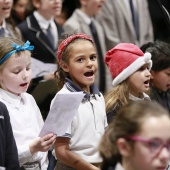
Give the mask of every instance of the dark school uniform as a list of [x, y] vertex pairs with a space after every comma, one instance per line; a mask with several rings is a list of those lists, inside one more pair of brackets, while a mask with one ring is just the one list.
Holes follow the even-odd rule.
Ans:
[[0, 169], [13, 170], [19, 170], [19, 166], [18, 155], [16, 144], [13, 134], [8, 111], [5, 105], [1, 102], [0, 103]]
[[152, 101], [153, 100], [160, 104], [161, 105], [170, 113], [170, 91], [165, 92], [161, 91], [158, 89], [154, 87], [151, 87], [150, 93], [150, 97]]

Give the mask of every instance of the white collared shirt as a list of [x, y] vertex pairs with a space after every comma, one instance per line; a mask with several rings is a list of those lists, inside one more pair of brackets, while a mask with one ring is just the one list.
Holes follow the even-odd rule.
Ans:
[[120, 163], [117, 163], [115, 169], [116, 170], [124, 170], [124, 169]]
[[129, 94], [129, 99], [133, 101], [144, 100], [151, 100], [149, 96], [145, 93], [143, 93], [143, 98], [139, 98], [135, 96], [134, 96], [131, 94]]
[[[79, 106], [77, 114], [75, 115], [73, 120], [71, 124], [68, 128], [66, 132], [68, 138], [70, 138], [70, 144], [69, 146], [71, 151], [83, 159], [90, 163], [98, 163], [102, 162], [102, 158], [100, 156], [97, 148], [100, 141], [104, 133], [108, 126], [107, 120], [106, 117], [105, 102], [102, 94], [98, 95], [98, 94], [93, 95], [95, 96], [91, 96], [89, 101], [81, 102]], [[67, 88], [65, 84], [63, 87], [58, 93], [69, 94], [67, 93], [72, 93]], [[52, 100], [51, 107], [53, 103], [53, 101]]]
[[58, 44], [58, 33], [56, 25], [54, 21], [54, 20], [53, 16], [50, 20], [47, 20], [36, 11], [34, 11], [33, 15], [34, 15], [40, 27], [45, 34], [46, 34], [46, 31], [49, 26], [50, 23], [51, 25], [51, 31], [54, 38], [54, 42], [56, 45], [57, 48]]
[[34, 99], [30, 94], [26, 93], [21, 94], [21, 96], [18, 96], [4, 90], [0, 88], [0, 101], [2, 101], [6, 106], [8, 110], [13, 131], [14, 136], [17, 146], [20, 166], [21, 166], [27, 162], [32, 162], [39, 161], [41, 162], [41, 166], [43, 170], [46, 170], [48, 165], [47, 154], [47, 152], [37, 152], [36, 154], [32, 155], [30, 151], [29, 146], [30, 142], [34, 140], [38, 137], [40, 131], [44, 123], [39, 109]]
[[[125, 5], [126, 5], [126, 9], [129, 16], [131, 16], [131, 11], [130, 7], [129, 0], [123, 0]], [[135, 9], [137, 10], [137, 7], [136, 0], [133, 0], [133, 4]]]
[[7, 24], [5, 20], [6, 19], [4, 19], [1, 26], [0, 25], [0, 29], [3, 28], [4, 28], [5, 32], [5, 37], [8, 37], [10, 34], [8, 30], [7, 29]]

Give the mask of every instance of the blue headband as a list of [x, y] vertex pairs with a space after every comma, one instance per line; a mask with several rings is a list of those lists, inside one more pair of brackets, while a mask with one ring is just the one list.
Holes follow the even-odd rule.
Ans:
[[0, 65], [11, 56], [11, 55], [20, 51], [24, 51], [27, 50], [32, 51], [34, 48], [34, 46], [30, 46], [30, 42], [28, 40], [23, 46], [15, 44], [12, 44], [12, 46], [13, 46], [15, 50], [12, 51], [5, 55], [0, 61]]

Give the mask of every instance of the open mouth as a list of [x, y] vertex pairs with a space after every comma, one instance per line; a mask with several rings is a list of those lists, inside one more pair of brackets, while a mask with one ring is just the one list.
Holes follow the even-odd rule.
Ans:
[[147, 85], [148, 85], [150, 81], [151, 80], [148, 80], [143, 83]]
[[23, 86], [27, 86], [28, 83], [24, 83], [19, 86], [25, 87]]
[[165, 167], [159, 167], [156, 169], [161, 170], [165, 170], [166, 169], [166, 165]]
[[170, 84], [169, 85], [168, 83], [167, 88], [170, 88]]
[[10, 10], [12, 8], [8, 7], [5, 7], [1, 9], [5, 10]]
[[94, 72], [93, 71], [89, 71], [84, 74], [86, 77], [90, 77], [94, 75]]

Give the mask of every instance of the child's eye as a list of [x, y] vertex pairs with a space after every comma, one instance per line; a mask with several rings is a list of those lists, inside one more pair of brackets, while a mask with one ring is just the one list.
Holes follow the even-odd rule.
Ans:
[[145, 68], [141, 67], [137, 70], [139, 71], [143, 71], [144, 69]]
[[170, 73], [166, 73], [168, 77], [169, 75], [170, 77]]
[[18, 74], [20, 71], [21, 70], [17, 70], [13, 71], [14, 74]]
[[148, 71], [149, 69], [149, 67], [143, 67], [145, 66], [142, 67], [137, 70], [142, 71], [143, 71], [147, 69]]
[[80, 57], [77, 61], [81, 63], [83, 62], [83, 59], [81, 58]]
[[26, 69], [27, 71], [31, 69], [31, 67], [29, 67]]
[[91, 56], [90, 55], [90, 59], [94, 61], [95, 59], [96, 61], [97, 56], [95, 55]]
[[152, 150], [158, 149], [160, 147], [161, 143], [157, 141], [153, 141], [149, 142], [149, 145]]

